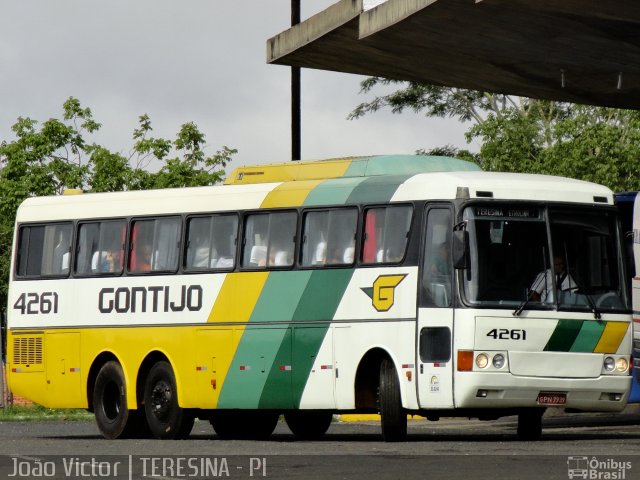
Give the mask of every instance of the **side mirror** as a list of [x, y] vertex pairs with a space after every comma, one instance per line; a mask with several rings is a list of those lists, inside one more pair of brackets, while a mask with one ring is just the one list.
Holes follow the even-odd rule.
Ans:
[[453, 261], [455, 269], [467, 269], [469, 266], [469, 237], [468, 232], [464, 229], [453, 231]]

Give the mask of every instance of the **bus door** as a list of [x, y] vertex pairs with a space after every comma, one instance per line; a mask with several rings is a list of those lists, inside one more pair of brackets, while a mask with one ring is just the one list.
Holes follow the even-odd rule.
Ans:
[[453, 268], [451, 258], [452, 213], [451, 206], [440, 204], [427, 205], [425, 232], [422, 249], [418, 308], [416, 360], [418, 399], [421, 408], [453, 408], [453, 376], [452, 343], [454, 314], [453, 305]]

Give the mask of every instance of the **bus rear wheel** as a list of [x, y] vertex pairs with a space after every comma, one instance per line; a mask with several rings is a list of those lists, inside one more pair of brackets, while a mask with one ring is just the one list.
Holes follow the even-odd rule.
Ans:
[[285, 413], [284, 417], [288, 427], [297, 438], [306, 440], [317, 439], [323, 436], [330, 426], [334, 415], [330, 412], [318, 411], [293, 411]]
[[139, 410], [129, 410], [127, 404], [126, 385], [121, 365], [115, 361], [108, 361], [100, 368], [95, 381], [93, 395], [93, 404], [97, 426], [104, 437], [108, 439], [126, 438], [135, 436], [146, 429], [146, 423]]
[[389, 442], [405, 440], [407, 433], [407, 416], [401, 402], [400, 383], [393, 362], [388, 359], [384, 359], [381, 364], [380, 371], [378, 398], [379, 409], [381, 417], [381, 424], [383, 440]]
[[148, 425], [153, 436], [159, 439], [184, 439], [188, 437], [194, 424], [195, 416], [192, 411], [179, 407], [175, 377], [171, 366], [166, 361], [159, 361], [151, 368], [145, 382], [144, 395], [144, 409]]
[[259, 411], [253, 411], [239, 410], [229, 411], [221, 410], [213, 413], [210, 418], [210, 422], [214, 430], [220, 439], [227, 440], [264, 440], [270, 437], [278, 423], [279, 417], [278, 413]]
[[517, 433], [519, 439], [522, 440], [532, 441], [540, 439], [542, 434], [542, 417], [544, 413], [545, 409], [533, 409], [521, 412], [518, 416]]

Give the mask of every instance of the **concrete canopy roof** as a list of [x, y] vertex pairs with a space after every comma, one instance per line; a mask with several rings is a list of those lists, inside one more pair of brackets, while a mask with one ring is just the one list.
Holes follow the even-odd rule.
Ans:
[[389, 0], [374, 8], [363, 11], [362, 0], [340, 0], [329, 8], [267, 41], [267, 63], [328, 70], [524, 96], [605, 106], [640, 109], [640, 2], [632, 0]]

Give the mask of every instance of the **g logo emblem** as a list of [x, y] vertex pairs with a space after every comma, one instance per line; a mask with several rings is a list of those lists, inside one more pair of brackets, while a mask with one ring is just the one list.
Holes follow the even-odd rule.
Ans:
[[395, 289], [407, 275], [405, 274], [398, 275], [381, 275], [375, 280], [372, 287], [361, 288], [361, 290], [371, 298], [373, 307], [380, 312], [385, 312], [391, 309], [394, 304], [395, 296]]

